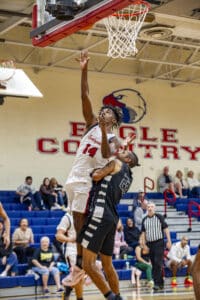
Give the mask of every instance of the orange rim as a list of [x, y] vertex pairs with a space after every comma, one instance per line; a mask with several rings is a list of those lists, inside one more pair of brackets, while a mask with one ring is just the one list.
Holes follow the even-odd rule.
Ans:
[[132, 16], [130, 17], [136, 16], [147, 13], [151, 7], [150, 3], [147, 2], [142, 0], [138, 0], [134, 1], [132, 5], [144, 5], [144, 9], [140, 11], [129, 14], [130, 13], [117, 13], [117, 12], [112, 14], [112, 16], [119, 17], [125, 17]]

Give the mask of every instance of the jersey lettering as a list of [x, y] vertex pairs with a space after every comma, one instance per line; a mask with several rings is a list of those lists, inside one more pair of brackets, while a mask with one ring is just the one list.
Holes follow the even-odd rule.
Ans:
[[128, 190], [130, 186], [131, 182], [129, 177], [125, 172], [124, 176], [121, 181], [119, 185], [120, 190], [121, 188], [122, 194], [125, 194]]
[[97, 147], [92, 147], [91, 144], [87, 144], [84, 150], [83, 149], [83, 154], [87, 154], [91, 157], [94, 157], [98, 149]]

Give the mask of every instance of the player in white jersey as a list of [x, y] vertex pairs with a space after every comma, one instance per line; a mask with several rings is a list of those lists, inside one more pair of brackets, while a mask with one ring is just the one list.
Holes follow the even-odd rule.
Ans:
[[[112, 154], [111, 150], [104, 152], [102, 158], [101, 149], [101, 130], [98, 124], [98, 120], [93, 111], [89, 94], [87, 72], [88, 63], [89, 59], [87, 51], [81, 53], [79, 61], [82, 72], [81, 81], [82, 112], [86, 123], [86, 132], [82, 139], [71, 171], [66, 182], [66, 190], [68, 195], [68, 199], [73, 213], [74, 221], [74, 225], [77, 232], [79, 232], [85, 219], [84, 215], [86, 210], [88, 197], [91, 187], [91, 180], [90, 173], [96, 168], [104, 166], [108, 161]], [[117, 107], [105, 106], [101, 108], [99, 115], [104, 118], [106, 126], [105, 126], [107, 135], [112, 149], [119, 146], [119, 143], [112, 132], [113, 127], [116, 127], [120, 125], [122, 114], [121, 110]]]
[[[91, 188], [91, 179], [90, 175], [94, 168], [100, 168], [104, 166], [104, 165], [108, 163], [108, 159], [102, 157], [101, 150], [101, 131], [99, 126], [100, 125], [96, 124], [89, 129], [83, 137], [76, 155], [76, 157], [69, 175], [66, 183], [66, 187], [69, 201], [71, 208], [71, 210], [77, 212], [81, 213], [85, 213], [87, 205], [88, 194]], [[111, 140], [115, 137], [114, 134], [110, 133], [111, 134], [107, 134], [108, 139]]]
[[[93, 112], [91, 101], [89, 95], [87, 72], [88, 63], [89, 59], [87, 51], [81, 53], [79, 61], [82, 72], [81, 81], [81, 88], [82, 110], [86, 125], [86, 132], [82, 139], [71, 171], [66, 182], [66, 189], [73, 216], [75, 229], [78, 235], [85, 221], [85, 214], [87, 207], [88, 198], [92, 183], [90, 173], [96, 168], [103, 167], [108, 161], [108, 160], [120, 145], [116, 137], [112, 132], [113, 127], [116, 127], [120, 125], [122, 118], [122, 113], [121, 108], [109, 106], [104, 106], [100, 109], [99, 116], [104, 119], [106, 132], [108, 140], [109, 140], [110, 148], [103, 152], [103, 158], [101, 153], [102, 137], [101, 130], [98, 124], [98, 119]], [[82, 249], [81, 245], [77, 244], [77, 261], [76, 265], [81, 268], [82, 256]]]

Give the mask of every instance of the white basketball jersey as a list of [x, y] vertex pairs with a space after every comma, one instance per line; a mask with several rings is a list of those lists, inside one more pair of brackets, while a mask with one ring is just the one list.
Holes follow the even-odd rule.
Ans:
[[[108, 161], [108, 159], [104, 159], [102, 156], [101, 151], [101, 147], [102, 135], [101, 130], [98, 124], [90, 128], [88, 132], [85, 134], [81, 140], [72, 168], [68, 177], [66, 184], [78, 182], [90, 183], [91, 181], [90, 173], [96, 168], [100, 168], [106, 165]], [[115, 134], [107, 134], [108, 138], [109, 139], [115, 136], [113, 135]]]

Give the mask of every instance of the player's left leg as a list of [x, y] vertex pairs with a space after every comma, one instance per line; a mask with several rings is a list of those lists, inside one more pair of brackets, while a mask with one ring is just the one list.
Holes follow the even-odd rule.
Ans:
[[112, 256], [104, 255], [105, 254], [100, 254], [100, 256], [102, 263], [103, 269], [105, 273], [106, 278], [113, 293], [115, 293], [117, 296], [119, 293], [119, 279], [114, 267], [112, 263]]
[[96, 266], [96, 264], [97, 254], [86, 248], [83, 248], [83, 268], [90, 277], [99, 290], [101, 291], [104, 296], [111, 294], [111, 290], [106, 281], [105, 278], [102, 273]]

